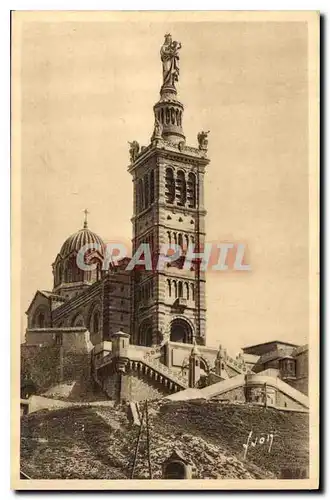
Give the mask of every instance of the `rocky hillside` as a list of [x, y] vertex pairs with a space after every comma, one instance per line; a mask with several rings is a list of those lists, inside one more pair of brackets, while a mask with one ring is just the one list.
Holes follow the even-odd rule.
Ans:
[[[153, 478], [161, 478], [161, 465], [175, 447], [194, 467], [194, 478], [267, 478], [279, 476], [280, 470], [286, 467], [303, 467], [308, 465], [308, 415], [245, 405], [230, 405], [195, 400], [186, 402], [154, 402], [149, 404], [150, 449]], [[130, 478], [139, 428], [131, 423], [127, 406], [101, 407], [77, 407], [52, 411], [38, 411], [22, 418], [21, 469], [32, 478], [105, 479]], [[141, 443], [134, 478], [148, 478], [146, 432], [141, 434]], [[250, 445], [244, 460], [244, 446], [252, 430], [251, 444], [263, 434], [273, 433], [274, 437], [270, 452], [268, 444]]]

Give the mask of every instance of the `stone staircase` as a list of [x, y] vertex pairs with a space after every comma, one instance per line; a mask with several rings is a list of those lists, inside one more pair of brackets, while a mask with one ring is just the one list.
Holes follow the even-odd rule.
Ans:
[[[161, 352], [161, 347], [154, 349], [147, 353], [141, 356], [139, 353], [133, 354], [135, 353], [130, 352], [128, 361], [127, 362], [130, 370], [135, 370], [143, 374], [152, 380], [165, 386], [169, 390], [175, 392], [189, 388], [186, 378], [174, 372], [157, 359]], [[112, 353], [110, 353], [104, 357], [98, 359], [94, 358], [93, 365], [93, 371], [92, 369], [94, 380], [100, 385], [102, 385], [98, 375], [98, 370], [112, 363], [114, 359]]]
[[172, 370], [156, 359], [146, 355], [143, 360], [144, 364], [157, 373], [161, 376], [170, 380], [176, 384], [183, 389], [186, 389], [188, 386], [187, 379], [179, 374], [173, 372]]
[[224, 360], [225, 364], [229, 367], [234, 370], [239, 374], [246, 374], [251, 372], [251, 370], [245, 365], [244, 360], [235, 359], [230, 356], [227, 354]]

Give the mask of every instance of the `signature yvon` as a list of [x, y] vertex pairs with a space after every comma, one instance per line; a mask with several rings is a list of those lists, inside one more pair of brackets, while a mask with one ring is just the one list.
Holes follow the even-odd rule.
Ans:
[[272, 446], [274, 438], [274, 434], [272, 433], [260, 433], [259, 436], [257, 434], [254, 438], [252, 429], [248, 435], [247, 442], [243, 444], [244, 452], [244, 459], [246, 458], [249, 447], [252, 447], [268, 445], [268, 453], [272, 452], [271, 451]]

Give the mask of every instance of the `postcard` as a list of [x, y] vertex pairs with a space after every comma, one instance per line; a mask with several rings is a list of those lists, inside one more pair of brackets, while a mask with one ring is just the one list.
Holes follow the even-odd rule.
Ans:
[[16, 11], [12, 13], [12, 453], [12, 488], [18, 490], [319, 489], [319, 13], [311, 11], [271, 12], [142, 12]]

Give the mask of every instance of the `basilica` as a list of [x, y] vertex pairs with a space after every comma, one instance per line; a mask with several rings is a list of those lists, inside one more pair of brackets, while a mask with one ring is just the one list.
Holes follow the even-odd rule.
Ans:
[[[176, 85], [179, 79], [179, 52], [182, 45], [167, 34], [161, 50], [163, 80], [158, 101], [154, 106], [154, 128], [148, 145], [142, 146], [135, 141], [130, 143], [128, 172], [133, 180], [132, 254], [143, 243], [148, 243], [153, 259], [158, 258], [162, 245], [174, 243], [182, 248], [182, 258], [159, 269], [128, 269], [128, 259], [124, 258], [114, 265], [104, 266], [105, 246], [103, 239], [88, 227], [87, 210], [83, 226], [65, 240], [52, 264], [53, 290], [37, 290], [27, 311], [27, 329], [21, 349], [22, 387], [28, 381], [33, 384], [35, 392], [56, 398], [63, 395], [63, 387], [68, 388], [67, 398], [80, 387], [89, 387], [80, 398], [100, 397], [117, 401], [138, 401], [163, 398], [180, 399], [201, 398], [252, 403], [297, 410], [308, 410], [308, 347], [277, 341], [246, 347], [237, 356], [231, 357], [223, 345], [216, 348], [207, 346], [206, 317], [205, 271], [197, 260], [188, 269], [183, 263], [188, 246], [193, 244], [196, 249], [203, 248], [205, 241], [204, 179], [210, 160], [208, 156], [208, 132], [199, 131], [195, 146], [187, 145], [183, 127], [184, 107], [179, 99]], [[77, 260], [78, 252], [87, 245], [90, 249], [87, 267], [78, 266]]]

